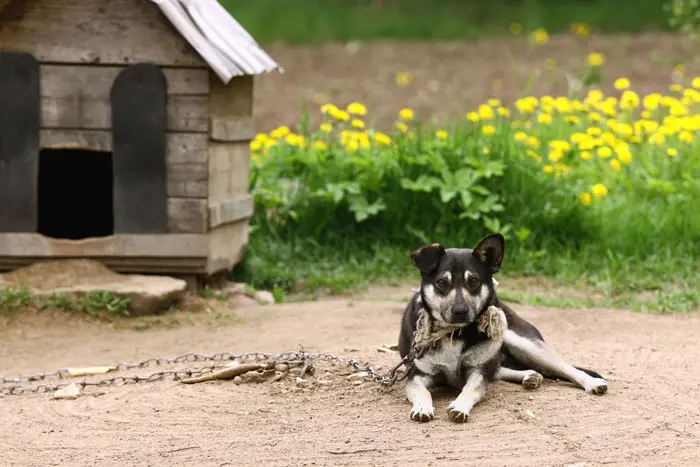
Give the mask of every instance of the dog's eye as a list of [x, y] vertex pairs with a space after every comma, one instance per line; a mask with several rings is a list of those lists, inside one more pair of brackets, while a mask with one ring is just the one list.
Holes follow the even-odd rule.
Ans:
[[447, 279], [443, 278], [439, 278], [435, 283], [438, 288], [443, 289], [447, 287], [448, 286], [448, 282]]
[[474, 289], [478, 287], [480, 284], [480, 280], [475, 277], [470, 277], [467, 282], [467, 284], [470, 289]]

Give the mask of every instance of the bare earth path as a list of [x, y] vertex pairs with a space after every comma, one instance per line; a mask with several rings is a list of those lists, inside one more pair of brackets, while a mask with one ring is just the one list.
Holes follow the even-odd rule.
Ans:
[[[700, 360], [696, 357], [700, 315], [653, 316], [618, 310], [572, 310], [516, 306], [521, 314], [538, 325], [547, 339], [570, 361], [598, 369], [610, 379], [610, 392], [599, 398], [562, 383], [549, 382], [533, 393], [511, 384], [495, 383], [489, 388], [487, 400], [475, 409], [466, 425], [449, 423], [444, 412], [451, 394], [436, 395], [437, 419], [425, 425], [408, 420], [408, 404], [403, 397], [403, 382], [388, 391], [371, 382], [358, 383], [348, 377], [350, 367], [318, 363], [316, 376], [307, 387], [297, 387], [291, 379], [272, 384], [235, 385], [228, 381], [187, 386], [172, 381], [103, 388], [97, 397], [85, 396], [73, 401], [51, 400], [49, 395], [0, 396], [0, 433], [3, 466], [94, 465], [302, 466], [485, 465], [501, 466], [696, 465], [700, 452]], [[73, 366], [100, 365], [194, 352], [294, 351], [300, 343], [308, 352], [332, 352], [369, 361], [386, 371], [399, 357], [376, 352], [376, 346], [396, 341], [402, 304], [383, 293], [386, 301], [345, 299], [238, 309], [241, 320], [136, 331], [62, 316], [15, 317], [0, 323], [0, 374], [10, 376]]]

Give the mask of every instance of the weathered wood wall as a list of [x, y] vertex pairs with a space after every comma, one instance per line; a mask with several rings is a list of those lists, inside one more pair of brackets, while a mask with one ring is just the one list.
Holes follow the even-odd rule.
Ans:
[[252, 197], [248, 194], [249, 180], [249, 142], [254, 136], [254, 128], [252, 122], [253, 76], [233, 78], [229, 85], [224, 85], [213, 76], [210, 85], [210, 118], [211, 140], [209, 144], [209, 222], [210, 236], [209, 259], [207, 268], [209, 273], [231, 268], [241, 259], [248, 242], [248, 219], [252, 213]]

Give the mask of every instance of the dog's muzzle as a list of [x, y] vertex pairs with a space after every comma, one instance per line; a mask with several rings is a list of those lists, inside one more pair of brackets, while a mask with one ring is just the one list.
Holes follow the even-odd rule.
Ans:
[[465, 323], [469, 321], [469, 307], [465, 304], [457, 304], [452, 309], [452, 322], [456, 324], [459, 323]]

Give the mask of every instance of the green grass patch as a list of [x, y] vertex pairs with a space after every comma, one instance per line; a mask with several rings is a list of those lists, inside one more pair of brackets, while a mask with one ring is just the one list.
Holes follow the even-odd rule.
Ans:
[[390, 39], [411, 40], [443, 40], [470, 39], [509, 34], [510, 23], [518, 23], [525, 33], [542, 27], [553, 33], [568, 32], [573, 23], [588, 23], [595, 31], [605, 33], [634, 32], [651, 29], [668, 30], [668, 13], [663, 9], [664, 2], [657, 0], [496, 0], [492, 1], [422, 0], [287, 0], [283, 2], [276, 0], [221, 0], [221, 2], [248, 31], [261, 43], [283, 42], [288, 43], [317, 43], [335, 41]]
[[36, 295], [26, 286], [19, 284], [0, 289], [0, 313], [8, 314], [17, 311], [33, 307], [41, 310], [46, 309], [54, 309], [72, 312], [84, 313], [93, 317], [111, 320], [129, 316], [129, 299], [116, 296], [106, 291], [97, 291], [81, 294], [56, 293], [48, 295]]

